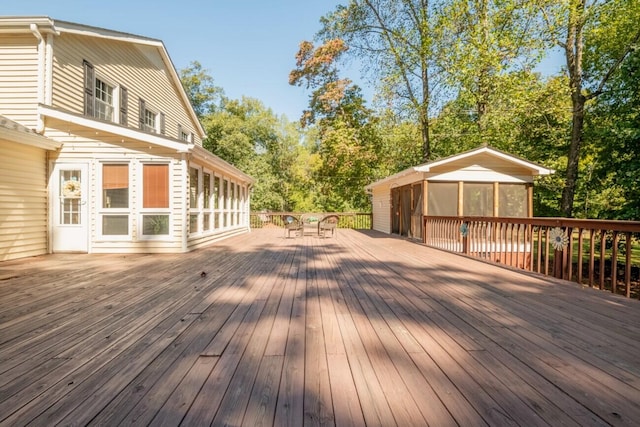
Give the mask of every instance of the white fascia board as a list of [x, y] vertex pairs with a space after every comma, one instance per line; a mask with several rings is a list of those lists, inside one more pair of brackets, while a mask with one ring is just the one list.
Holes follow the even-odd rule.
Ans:
[[418, 166], [415, 169], [425, 172], [430, 172], [432, 168], [445, 164], [483, 153], [486, 153], [526, 168], [532, 171], [537, 175], [548, 175], [554, 173], [555, 171], [533, 163], [488, 147], [480, 147], [480, 148], [449, 157], [429, 163]]
[[61, 143], [50, 139], [41, 135], [33, 133], [28, 133], [21, 131], [10, 129], [0, 126], [0, 139], [6, 140], [47, 150], [55, 150], [61, 147]]
[[84, 116], [79, 116], [42, 105], [38, 105], [38, 113], [45, 116], [53, 118], [80, 126], [117, 135], [122, 137], [156, 145], [174, 150], [179, 153], [188, 153], [195, 146], [191, 143], [183, 143], [166, 138], [155, 134], [151, 134], [130, 128], [95, 120]]
[[195, 159], [201, 162], [225, 173], [231, 176], [242, 180], [249, 184], [253, 184], [255, 180], [250, 176], [246, 174], [239, 169], [202, 147], [196, 145], [192, 148], [191, 152], [194, 158]]
[[[376, 187], [386, 184], [389, 184], [395, 181], [403, 180], [407, 177], [411, 175], [416, 174], [416, 178], [419, 178], [422, 171], [419, 170], [418, 167], [411, 167], [395, 174], [372, 183], [365, 186], [365, 190], [371, 190]], [[414, 180], [410, 182], [415, 182]]]

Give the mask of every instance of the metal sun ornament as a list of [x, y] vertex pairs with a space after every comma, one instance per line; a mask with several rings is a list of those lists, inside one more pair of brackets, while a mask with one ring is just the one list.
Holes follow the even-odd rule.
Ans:
[[563, 229], [559, 227], [554, 227], [556, 228], [551, 229], [549, 233], [549, 237], [551, 241], [551, 244], [555, 250], [564, 250], [567, 246], [569, 242], [569, 239], [566, 233]]

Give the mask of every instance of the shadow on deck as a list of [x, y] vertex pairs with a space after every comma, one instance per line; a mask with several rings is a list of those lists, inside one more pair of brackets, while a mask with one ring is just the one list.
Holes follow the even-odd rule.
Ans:
[[633, 425], [640, 417], [640, 303], [560, 281], [519, 273], [371, 231], [340, 230], [332, 239], [314, 236], [286, 239], [280, 229], [263, 229], [187, 254], [145, 255], [54, 255], [0, 264], [0, 385], [0, 425], [40, 424], [109, 425], [125, 424], [204, 425], [454, 425]]

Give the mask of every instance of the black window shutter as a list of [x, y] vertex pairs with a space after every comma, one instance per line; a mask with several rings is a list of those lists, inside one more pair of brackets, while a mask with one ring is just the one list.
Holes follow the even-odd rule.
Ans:
[[139, 127], [140, 129], [144, 129], [145, 117], [145, 102], [144, 100], [140, 98], [139, 101]]
[[160, 134], [165, 134], [165, 114], [161, 112], [159, 115], [159, 130]]
[[120, 89], [120, 114], [119, 123], [122, 125], [127, 126], [128, 106], [128, 92], [126, 88], [121, 86]]
[[177, 138], [181, 140], [182, 140], [182, 125], [180, 124], [178, 124], [178, 131]]
[[93, 65], [87, 61], [83, 59], [84, 79], [84, 114], [93, 118], [94, 114], [94, 108], [95, 86], [95, 74]]

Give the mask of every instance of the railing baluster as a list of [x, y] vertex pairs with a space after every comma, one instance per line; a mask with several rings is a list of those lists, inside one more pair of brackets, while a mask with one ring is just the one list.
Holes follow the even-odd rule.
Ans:
[[572, 280], [573, 274], [573, 228], [568, 227], [566, 233], [568, 237], [567, 256], [567, 280]]
[[576, 270], [577, 279], [576, 281], [582, 285], [583, 266], [582, 268], [583, 248], [583, 228], [579, 227], [578, 230], [578, 243], [577, 266], [577, 272]]
[[625, 235], [626, 242], [625, 249], [626, 249], [625, 254], [625, 296], [630, 299], [631, 295], [631, 239], [632, 235], [630, 232], [626, 232]]
[[595, 280], [595, 239], [594, 241], [595, 234], [595, 230], [591, 228], [590, 233], [590, 244], [589, 267], [589, 286], [594, 288]]
[[600, 260], [599, 285], [599, 289], [602, 290], [604, 289], [605, 281], [605, 258], [606, 240], [605, 230], [600, 230]]
[[611, 279], [612, 293], [616, 294], [617, 288], [617, 261], [618, 249], [617, 245], [618, 241], [618, 232], [614, 230], [613, 235], [612, 249], [611, 262]]

